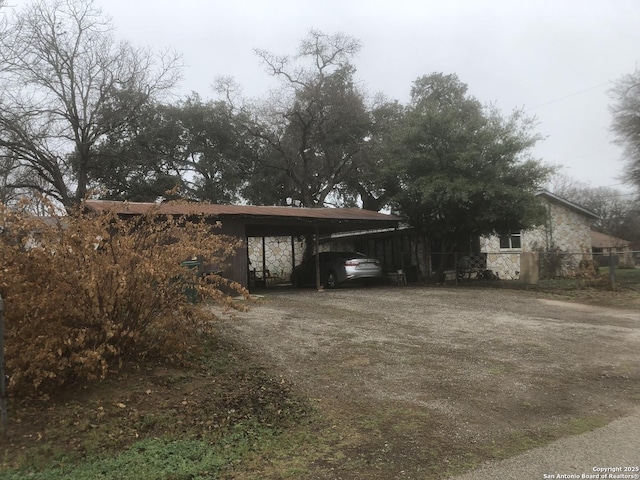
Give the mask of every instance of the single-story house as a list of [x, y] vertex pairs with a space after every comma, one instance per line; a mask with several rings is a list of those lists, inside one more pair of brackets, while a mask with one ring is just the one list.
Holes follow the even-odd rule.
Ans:
[[631, 242], [620, 238], [595, 231], [591, 231], [592, 247], [592, 251], [594, 256], [594, 260], [601, 266], [608, 266], [612, 260], [616, 265], [624, 267], [630, 267], [634, 266], [634, 262]]
[[523, 271], [522, 254], [537, 253], [548, 259], [553, 255], [557, 261], [560, 255], [566, 258], [556, 266], [563, 271], [555, 271], [554, 274], [567, 274], [578, 267], [582, 260], [591, 260], [592, 244], [591, 227], [598, 215], [581, 206], [547, 191], [541, 191], [536, 194], [537, 198], [542, 201], [545, 209], [545, 218], [542, 224], [530, 230], [516, 230], [481, 238], [481, 252], [486, 254], [486, 264], [488, 269], [494, 272], [501, 278], [518, 279]]
[[397, 227], [399, 220], [396, 216], [355, 208], [306, 208], [271, 206], [233, 205], [222, 205], [203, 203], [152, 203], [87, 200], [84, 204], [86, 210], [97, 213], [112, 210], [122, 217], [140, 216], [155, 208], [158, 215], [196, 217], [206, 216], [207, 220], [218, 224], [220, 228], [216, 232], [240, 239], [242, 246], [231, 261], [230, 266], [221, 273], [224, 277], [237, 282], [245, 287], [249, 287], [251, 275], [259, 274], [264, 279], [267, 269], [264, 248], [260, 261], [249, 263], [248, 238], [280, 237], [288, 239], [287, 246], [284, 250], [294, 259], [299, 255], [299, 246], [296, 239], [303, 236], [313, 236], [316, 240], [315, 248], [318, 249], [318, 238], [335, 233]]
[[584, 261], [591, 261], [591, 225], [599, 216], [585, 208], [547, 191], [540, 191], [535, 195], [544, 204], [545, 216], [543, 224], [529, 230], [516, 230], [470, 240], [468, 249], [451, 255], [440, 253], [437, 232], [428, 237], [409, 228], [387, 229], [373, 231], [332, 235], [327, 241], [334, 248], [352, 248], [380, 259], [386, 267], [387, 273], [398, 269], [406, 272], [409, 280], [430, 280], [441, 261], [446, 262], [445, 281], [480, 278], [535, 281], [539, 275], [569, 275]]
[[[293, 266], [299, 264], [305, 251], [304, 234], [317, 234], [317, 250], [352, 250], [361, 252], [379, 259], [389, 275], [402, 269], [409, 281], [430, 280], [438, 263], [446, 258], [438, 249], [437, 234], [430, 238], [407, 227], [399, 227], [398, 217], [357, 209], [309, 209], [289, 207], [273, 207], [190, 204], [189, 208], [201, 213], [214, 214], [214, 218], [224, 219], [225, 230], [231, 228], [234, 235], [245, 240], [246, 249], [245, 260], [238, 259], [236, 270], [228, 274], [245, 286], [249, 284], [246, 271], [262, 277], [267, 271], [274, 282], [286, 282]], [[568, 256], [562, 274], [570, 273], [565, 267], [576, 268], [583, 259], [591, 260], [591, 225], [598, 215], [581, 206], [546, 191], [541, 191], [536, 195], [544, 204], [546, 213], [544, 223], [531, 230], [506, 232], [502, 234], [485, 237], [470, 243], [469, 251], [456, 253], [456, 259], [448, 258], [452, 269], [447, 273], [446, 280], [471, 277], [457, 272], [463, 262], [472, 262], [474, 272], [490, 271], [500, 279], [521, 279], [528, 282], [527, 266], [538, 266], [542, 263], [530, 256], [538, 253], [547, 254], [551, 252]], [[168, 204], [160, 207], [169, 214], [179, 207]], [[129, 203], [127, 209], [135, 208], [139, 214], [142, 207]], [[195, 214], [182, 206], [179, 210], [182, 214]]]

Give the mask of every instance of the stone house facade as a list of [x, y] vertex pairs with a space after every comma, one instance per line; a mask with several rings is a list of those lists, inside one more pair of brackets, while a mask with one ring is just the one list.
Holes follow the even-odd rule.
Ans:
[[481, 251], [487, 255], [487, 268], [497, 274], [499, 278], [512, 279], [518, 279], [522, 270], [521, 258], [523, 253], [538, 253], [545, 258], [552, 256], [558, 260], [563, 255], [562, 266], [562, 274], [571, 274], [571, 271], [577, 269], [582, 260], [591, 260], [592, 243], [591, 234], [591, 224], [598, 218], [596, 214], [578, 205], [549, 192], [543, 191], [536, 195], [543, 203], [546, 211], [544, 224], [538, 226], [530, 230], [505, 232], [500, 235], [487, 236], [481, 239]]

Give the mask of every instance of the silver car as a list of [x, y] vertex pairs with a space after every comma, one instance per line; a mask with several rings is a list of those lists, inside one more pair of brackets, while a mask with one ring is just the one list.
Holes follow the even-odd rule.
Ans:
[[[340, 284], [355, 281], [361, 281], [367, 285], [383, 278], [382, 267], [378, 260], [356, 252], [322, 252], [319, 257], [320, 269], [320, 282], [327, 288], [333, 288]], [[291, 282], [295, 288], [305, 285], [316, 285], [316, 256], [313, 255], [294, 268], [291, 275]]]

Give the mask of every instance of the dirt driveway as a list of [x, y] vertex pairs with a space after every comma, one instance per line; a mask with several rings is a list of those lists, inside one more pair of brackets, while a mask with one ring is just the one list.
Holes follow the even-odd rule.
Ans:
[[441, 478], [477, 467], [489, 460], [507, 458], [556, 439], [594, 429], [630, 412], [640, 404], [640, 315], [637, 311], [608, 309], [563, 302], [515, 291], [410, 287], [346, 288], [317, 293], [313, 290], [270, 292], [247, 312], [220, 324], [221, 331], [263, 357], [310, 399], [338, 433], [306, 467], [304, 478]]

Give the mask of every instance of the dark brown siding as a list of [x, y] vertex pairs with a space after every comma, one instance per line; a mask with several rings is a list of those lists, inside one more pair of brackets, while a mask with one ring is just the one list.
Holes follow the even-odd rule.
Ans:
[[222, 223], [220, 230], [220, 234], [231, 236], [241, 242], [241, 244], [234, 257], [230, 259], [230, 265], [223, 269], [223, 276], [239, 283], [245, 287], [248, 287], [248, 258], [246, 236], [246, 229], [244, 223], [235, 221], [230, 219], [226, 219]]

